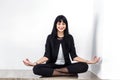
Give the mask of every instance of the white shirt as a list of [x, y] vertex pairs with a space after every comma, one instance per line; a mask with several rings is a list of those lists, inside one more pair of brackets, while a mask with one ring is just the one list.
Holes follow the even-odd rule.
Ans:
[[63, 52], [62, 48], [61, 43], [60, 43], [58, 55], [57, 59], [55, 63], [56, 64], [60, 65], [64, 65], [65, 63]]

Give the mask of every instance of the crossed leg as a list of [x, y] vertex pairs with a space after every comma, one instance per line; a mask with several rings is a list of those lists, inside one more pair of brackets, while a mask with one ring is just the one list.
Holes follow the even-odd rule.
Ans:
[[68, 67], [63, 67], [65, 68], [55, 69], [54, 68], [53, 75], [53, 76], [66, 75], [73, 75], [71, 74], [70, 74], [67, 68]]
[[86, 72], [88, 69], [88, 65], [85, 63], [79, 62], [81, 63], [74, 63], [70, 65], [60, 68], [53, 68], [53, 66], [46, 64], [41, 64], [34, 66], [33, 70], [34, 74], [39, 75], [50, 77], [51, 76], [58, 76], [69, 75], [73, 75], [79, 73]]

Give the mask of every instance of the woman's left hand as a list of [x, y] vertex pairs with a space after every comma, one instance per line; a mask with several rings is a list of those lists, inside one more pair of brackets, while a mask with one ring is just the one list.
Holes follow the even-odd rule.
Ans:
[[100, 58], [101, 57], [96, 57], [96, 56], [91, 60], [87, 61], [87, 63], [91, 64], [95, 64], [95, 63], [99, 62]]

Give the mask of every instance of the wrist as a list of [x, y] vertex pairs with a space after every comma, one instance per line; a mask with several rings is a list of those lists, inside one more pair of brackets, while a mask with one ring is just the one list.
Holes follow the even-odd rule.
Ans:
[[37, 62], [34, 62], [34, 66], [38, 64]]
[[84, 62], [89, 63], [89, 61], [87, 60]]

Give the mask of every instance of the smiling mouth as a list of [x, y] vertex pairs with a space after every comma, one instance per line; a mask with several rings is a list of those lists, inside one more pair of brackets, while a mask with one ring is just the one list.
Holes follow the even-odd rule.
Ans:
[[65, 28], [60, 28], [58, 29], [63, 30]]
[[62, 30], [64, 29], [59, 29]]

